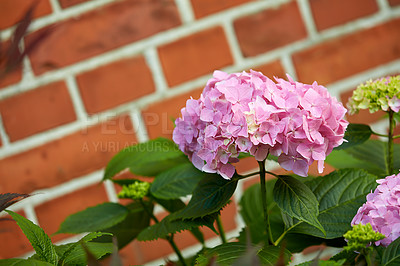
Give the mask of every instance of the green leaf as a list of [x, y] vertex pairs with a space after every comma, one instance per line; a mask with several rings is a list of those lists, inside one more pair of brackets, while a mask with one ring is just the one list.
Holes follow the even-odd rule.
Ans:
[[22, 259], [14, 258], [12, 259], [4, 259], [0, 260], [0, 266], [53, 266], [54, 264], [39, 260], [33, 259]]
[[[240, 207], [240, 213], [247, 227], [250, 234], [251, 243], [257, 244], [268, 239], [265, 230], [265, 225], [263, 212], [263, 208], [261, 200], [261, 193], [260, 184], [257, 183], [246, 189], [239, 203]], [[273, 200], [273, 189], [276, 179], [266, 181], [267, 202], [268, 206], [270, 224], [272, 231], [273, 238], [276, 239], [283, 233], [284, 227], [281, 215], [281, 211]], [[243, 229], [239, 238], [245, 242], [246, 242], [246, 231]]]
[[353, 146], [358, 145], [363, 143], [369, 139], [372, 133], [372, 131], [369, 125], [359, 124], [349, 124], [347, 128], [345, 133], [344, 138], [348, 142], [344, 142], [338, 147], [335, 149], [346, 149]]
[[290, 216], [307, 223], [317, 228], [325, 234], [325, 230], [318, 220], [318, 216], [319, 212], [318, 207], [318, 203], [317, 199], [311, 190], [304, 184], [293, 177], [289, 176], [279, 176], [278, 180], [277, 180], [273, 190], [274, 200], [281, 209]]
[[178, 198], [183, 197], [192, 193], [196, 186], [202, 178], [206, 176], [207, 174], [195, 168], [192, 163], [186, 163], [174, 167], [157, 175], [151, 186], [150, 191], [155, 197], [162, 199], [174, 199]]
[[343, 265], [346, 261], [347, 260], [343, 259], [338, 261], [334, 261], [328, 260], [329, 261], [319, 260], [315, 260], [309, 261], [295, 265], [298, 266], [312, 266], [316, 265], [321, 266], [339, 266]]
[[262, 265], [277, 265], [278, 261], [282, 260], [283, 264], [287, 265], [292, 255], [288, 250], [278, 246], [267, 246], [259, 251], [258, 255], [261, 261]]
[[164, 238], [170, 234], [180, 232], [184, 230], [189, 230], [201, 226], [206, 226], [215, 231], [213, 224], [217, 216], [217, 214], [208, 215], [201, 218], [197, 218], [192, 220], [184, 220], [175, 218], [176, 215], [174, 213], [169, 215], [162, 220], [158, 223], [148, 227], [139, 234], [137, 238], [140, 241], [148, 241], [155, 240], [159, 238]]
[[49, 236], [45, 233], [43, 229], [29, 220], [22, 216], [12, 211], [6, 210], [7, 213], [12, 216], [12, 217], [17, 223], [25, 235], [28, 239], [34, 249], [41, 260], [54, 264], [57, 264], [58, 260], [57, 254]]
[[[88, 242], [85, 244], [87, 248], [91, 253], [97, 260], [106, 255], [107, 254], [111, 254], [113, 250], [113, 243], [104, 243]], [[64, 265], [87, 265], [87, 260], [85, 251], [81, 245], [77, 245], [64, 261]], [[75, 243], [68, 244], [56, 246], [56, 250], [58, 254], [63, 254], [67, 250], [69, 250], [71, 245], [75, 245]]]
[[174, 212], [178, 211], [186, 207], [186, 204], [180, 199], [171, 199], [165, 200], [167, 199], [161, 199], [157, 198], [152, 195], [151, 195], [153, 200], [157, 202], [160, 205], [166, 210], [171, 213]]
[[110, 179], [125, 169], [129, 169], [132, 173], [143, 176], [154, 176], [162, 172], [175, 166], [188, 161], [187, 157], [180, 151], [173, 141], [163, 138], [159, 138], [125, 148], [113, 157], [106, 167], [103, 180]]
[[398, 238], [390, 244], [384, 251], [382, 258], [381, 264], [385, 266], [392, 266], [399, 265], [400, 263], [400, 238]]
[[350, 265], [355, 263], [356, 259], [359, 255], [360, 254], [353, 251], [342, 250], [342, 251], [336, 254], [328, 260], [333, 261], [343, 261], [347, 264], [345, 265]]
[[[368, 140], [361, 145], [353, 146], [344, 150], [335, 150], [327, 157], [326, 162], [336, 168], [341, 169], [350, 168], [363, 169], [379, 177], [384, 177], [387, 173], [385, 157], [386, 159], [386, 143], [382, 142], [378, 140]], [[400, 155], [400, 147], [398, 144], [394, 146], [394, 153], [395, 169], [400, 167], [400, 159], [398, 159], [397, 155]]]
[[[134, 202], [126, 206], [128, 208], [129, 212], [125, 219], [117, 224], [109, 228], [104, 229], [101, 231], [110, 233], [117, 238], [119, 250], [128, 244], [137, 237], [139, 233], [150, 225], [150, 217], [147, 211], [145, 211], [142, 205], [138, 202]], [[108, 243], [112, 242], [112, 238], [109, 236], [103, 236], [94, 240], [93, 242], [97, 242]], [[144, 203], [148, 206], [149, 211], [153, 210], [153, 204]]]
[[181, 218], [186, 219], [201, 217], [217, 212], [228, 203], [235, 190], [237, 185], [237, 181], [234, 177], [230, 180], [225, 180], [220, 176], [216, 174], [207, 174], [198, 184], [196, 188], [193, 192], [192, 197], [188, 204], [185, 208], [178, 212], [176, 217], [177, 219]]
[[[344, 233], [351, 229], [351, 221], [357, 212], [358, 208], [366, 201], [366, 195], [377, 186], [376, 180], [376, 176], [370, 174], [363, 170], [357, 169], [342, 169], [331, 173], [325, 176], [318, 177], [310, 181], [305, 183], [313, 192], [319, 203], [319, 214], [318, 219], [323, 226], [326, 232], [326, 238], [330, 239], [342, 237]], [[313, 227], [301, 222], [297, 222], [298, 225], [292, 231], [298, 233], [307, 234], [319, 237], [325, 237], [321, 232]]]
[[[221, 266], [227, 265], [231, 265], [244, 254], [248, 248], [247, 244], [236, 242], [232, 242], [217, 246], [211, 249], [208, 249], [196, 259], [197, 264], [195, 265], [204, 266], [209, 265], [210, 259], [216, 258], [216, 263]], [[257, 255], [260, 260], [262, 265], [270, 265], [272, 266], [276, 264], [280, 258], [282, 253], [284, 257], [284, 261], [289, 261], [291, 255], [289, 251], [283, 250], [279, 247], [272, 246], [268, 246], [264, 248], [260, 248], [256, 246], [251, 247], [257, 249]]]
[[67, 250], [63, 251], [65, 252], [59, 255], [60, 258], [58, 262], [62, 264], [68, 257], [73, 251], [76, 247], [80, 245], [80, 243], [86, 243], [94, 239], [104, 235], [110, 235], [109, 233], [97, 232], [91, 232], [79, 240], [78, 242], [72, 243]]
[[124, 206], [120, 204], [116, 203], [107, 202], [93, 207], [90, 207], [84, 210], [69, 216], [66, 219], [61, 225], [59, 229], [55, 234], [64, 233], [81, 233], [88, 232], [101, 231], [114, 225], [124, 220], [130, 211]]

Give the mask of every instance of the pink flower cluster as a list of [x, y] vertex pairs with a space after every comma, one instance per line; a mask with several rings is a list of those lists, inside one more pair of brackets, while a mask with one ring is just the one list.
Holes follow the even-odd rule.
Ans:
[[269, 153], [279, 157], [279, 163], [285, 170], [291, 170], [298, 175], [307, 176], [309, 165], [316, 160], [321, 172], [326, 155], [343, 142], [343, 138], [348, 122], [342, 119], [347, 111], [336, 99], [331, 97], [325, 87], [319, 85], [315, 82], [311, 85], [304, 84], [290, 80], [276, 79], [276, 83], [262, 74], [251, 70], [250, 73], [239, 73], [229, 74], [219, 71], [214, 71], [214, 77], [209, 80], [199, 100], [191, 99], [186, 102], [186, 107], [181, 110], [182, 116], [176, 120], [176, 126], [173, 133], [173, 139], [197, 168], [206, 172], [218, 173], [228, 180], [233, 176], [235, 169], [231, 163], [237, 162], [239, 153], [250, 153], [259, 161], [264, 160]]
[[374, 231], [379, 232], [387, 237], [382, 240], [375, 242], [376, 245], [388, 246], [392, 242], [400, 236], [400, 213], [399, 215], [400, 207], [400, 174], [388, 176], [384, 179], [377, 180], [378, 186], [373, 193], [367, 194], [367, 202], [361, 206], [351, 223], [352, 225], [359, 224], [364, 224], [370, 223]]

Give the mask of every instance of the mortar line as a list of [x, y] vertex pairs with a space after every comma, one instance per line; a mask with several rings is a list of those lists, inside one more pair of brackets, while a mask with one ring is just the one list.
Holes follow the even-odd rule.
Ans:
[[308, 0], [297, 0], [297, 1], [300, 11], [301, 16], [304, 23], [306, 27], [306, 29], [311, 40], [312, 39], [313, 40], [318, 38], [318, 33], [316, 29], [316, 26], [313, 19], [313, 15], [311, 9], [309, 5]]
[[74, 109], [78, 119], [82, 121], [86, 120], [88, 116], [84, 106], [84, 104], [81, 97], [77, 82], [75, 77], [71, 75], [70, 75], [66, 77], [66, 83], [73, 105]]
[[185, 24], [193, 22], [195, 19], [194, 13], [190, 2], [187, 0], [175, 0], [176, 5], [179, 11], [179, 13], [183, 23]]
[[222, 25], [225, 32], [230, 50], [233, 56], [234, 62], [235, 65], [240, 66], [243, 62], [243, 57], [234, 29], [231, 21], [224, 21]]
[[156, 90], [156, 91], [160, 93], [164, 93], [168, 89], [168, 85], [165, 77], [159, 57], [158, 53], [155, 47], [150, 47], [144, 51], [144, 55], [146, 59], [146, 61], [149, 67], [155, 84]]

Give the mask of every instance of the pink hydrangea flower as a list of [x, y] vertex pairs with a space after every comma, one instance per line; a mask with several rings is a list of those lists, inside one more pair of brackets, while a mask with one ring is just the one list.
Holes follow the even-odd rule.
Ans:
[[246, 72], [229, 74], [215, 70], [213, 78], [209, 80], [199, 100], [189, 99], [186, 105], [181, 111], [182, 116], [176, 120], [176, 126], [173, 133], [173, 139], [198, 169], [212, 173], [218, 173], [226, 179], [232, 178], [236, 168], [231, 164], [236, 162], [240, 152], [249, 153], [259, 161], [264, 160], [269, 153], [278, 156], [280, 165], [287, 170], [291, 170], [298, 175], [307, 176], [308, 168], [314, 161], [318, 161], [319, 171], [323, 171], [323, 162], [332, 149], [342, 143], [345, 130], [349, 123], [343, 119], [346, 110], [341, 103], [329, 95], [327, 89], [315, 82], [311, 85], [304, 84], [293, 81], [289, 76], [289, 82], [278, 78], [275, 82], [257, 71]]
[[387, 237], [382, 240], [375, 242], [376, 245], [388, 246], [392, 242], [400, 236], [400, 213], [399, 215], [400, 207], [400, 174], [388, 176], [384, 179], [377, 180], [378, 186], [374, 191], [367, 195], [367, 202], [361, 206], [351, 223], [352, 225], [359, 224], [364, 224], [370, 223], [374, 231], [379, 232]]

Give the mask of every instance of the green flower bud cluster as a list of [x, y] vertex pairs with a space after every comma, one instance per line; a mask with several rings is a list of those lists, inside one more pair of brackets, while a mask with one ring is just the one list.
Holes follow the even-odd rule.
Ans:
[[122, 190], [119, 192], [118, 197], [121, 198], [137, 199], [141, 199], [146, 196], [148, 192], [150, 187], [150, 183], [147, 182], [137, 181], [133, 183], [128, 185], [123, 185]]
[[366, 247], [369, 245], [373, 242], [375, 242], [383, 239], [386, 236], [379, 232], [375, 232], [372, 227], [370, 223], [365, 224], [367, 225], [358, 224], [353, 226], [352, 230], [350, 230], [344, 234], [344, 238], [348, 241], [348, 245], [344, 248], [345, 250], [354, 251], [360, 251], [367, 248], [372, 249], [371, 247]]
[[350, 114], [356, 113], [361, 109], [369, 109], [370, 113], [373, 113], [379, 110], [387, 111], [389, 108], [397, 113], [399, 109], [400, 99], [400, 75], [398, 76], [388, 77], [379, 79], [374, 81], [370, 80], [364, 84], [360, 84], [357, 89], [353, 91], [353, 94], [349, 101], [347, 105]]

